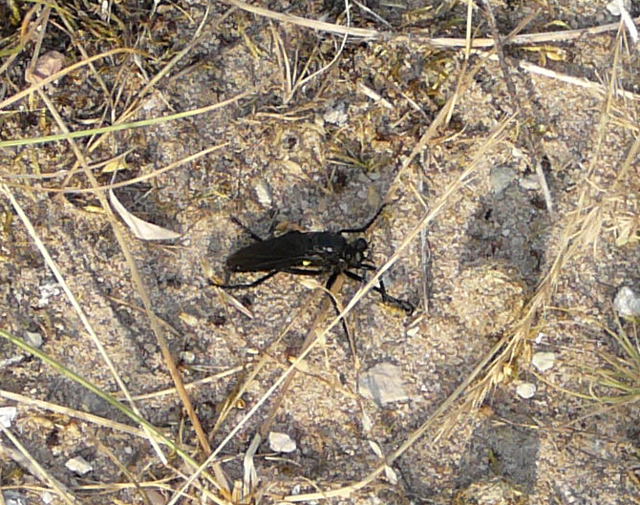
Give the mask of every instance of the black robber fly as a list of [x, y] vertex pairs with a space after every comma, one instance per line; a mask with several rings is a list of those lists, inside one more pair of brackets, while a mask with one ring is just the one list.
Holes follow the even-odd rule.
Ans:
[[[337, 232], [307, 232], [291, 231], [280, 236], [264, 240], [256, 234], [234, 219], [237, 224], [247, 231], [256, 241], [230, 255], [225, 263], [231, 272], [268, 272], [253, 282], [240, 284], [212, 284], [223, 289], [235, 289], [255, 287], [281, 272], [297, 275], [314, 276], [329, 274], [325, 288], [330, 289], [338, 276], [343, 274], [352, 279], [361, 282], [366, 281], [357, 271], [376, 271], [375, 265], [370, 263], [366, 254], [368, 243], [363, 237], [349, 242], [342, 234], [363, 233], [370, 227], [383, 210], [384, 204], [368, 222], [362, 227], [341, 230]], [[383, 302], [399, 307], [411, 315], [415, 308], [410, 302], [396, 298], [388, 294], [381, 278], [378, 286], [373, 289], [380, 294]]]

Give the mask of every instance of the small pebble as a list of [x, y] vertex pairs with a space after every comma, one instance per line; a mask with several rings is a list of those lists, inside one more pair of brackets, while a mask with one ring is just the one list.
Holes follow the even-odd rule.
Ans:
[[390, 363], [382, 363], [371, 368], [360, 376], [358, 382], [359, 393], [364, 397], [375, 401], [378, 405], [383, 406], [391, 402], [402, 401], [410, 399], [404, 388], [401, 368]]
[[326, 111], [323, 116], [324, 121], [332, 124], [341, 125], [347, 123], [348, 116], [345, 110], [344, 104], [341, 104], [332, 109]]
[[539, 177], [535, 174], [530, 174], [519, 179], [519, 183], [522, 188], [526, 190], [539, 190], [540, 188]]
[[149, 505], [166, 505], [167, 499], [161, 492], [155, 489], [146, 489], [145, 493], [149, 500]]
[[407, 329], [406, 332], [407, 336], [411, 337], [415, 337], [420, 331], [420, 327], [417, 325]]
[[17, 413], [17, 407], [0, 407], [0, 425], [6, 428], [10, 428], [13, 420], [15, 420]]
[[33, 71], [27, 70], [25, 78], [29, 83], [34, 84], [39, 82], [51, 76], [61, 70], [65, 62], [65, 56], [60, 52], [52, 50], [41, 55], [36, 61]]
[[521, 397], [525, 399], [529, 399], [533, 397], [535, 393], [537, 388], [536, 388], [535, 384], [523, 382], [518, 385], [516, 389], [516, 393]]
[[3, 495], [4, 500], [7, 505], [28, 505], [29, 501], [28, 502], [27, 497], [16, 491], [12, 490], [7, 490], [5, 491], [0, 491]]
[[614, 300], [614, 309], [623, 317], [640, 317], [640, 297], [631, 288], [624, 286], [618, 292]]
[[66, 461], [65, 466], [67, 469], [81, 476], [85, 475], [93, 470], [93, 466], [80, 456], [77, 456]]
[[43, 308], [47, 306], [49, 302], [49, 299], [60, 295], [62, 291], [59, 285], [56, 281], [52, 281], [39, 286], [40, 293], [40, 297], [36, 304], [36, 308]]
[[189, 351], [184, 351], [180, 353], [180, 357], [182, 362], [189, 365], [194, 363], [195, 361], [195, 355], [193, 352]]
[[255, 186], [255, 190], [258, 200], [262, 206], [268, 208], [272, 208], [272, 191], [268, 184], [263, 180], [259, 180]]
[[491, 187], [494, 193], [500, 193], [515, 179], [516, 175], [515, 171], [509, 167], [505, 166], [496, 166], [491, 170], [490, 175], [490, 181]]
[[275, 452], [288, 453], [295, 451], [297, 448], [296, 442], [288, 435], [284, 433], [276, 432], [270, 432], [269, 435], [268, 440], [271, 450]]
[[533, 366], [540, 372], [544, 372], [552, 368], [554, 364], [555, 360], [555, 353], [551, 352], [538, 352], [533, 355], [532, 362]]
[[42, 336], [39, 334], [40, 333], [27, 331], [26, 333], [25, 331], [25, 340], [28, 344], [32, 346], [32, 347], [39, 348], [43, 345], [43, 340]]
[[546, 333], [540, 332], [536, 337], [534, 341], [535, 341], [536, 344], [541, 344], [547, 337]]

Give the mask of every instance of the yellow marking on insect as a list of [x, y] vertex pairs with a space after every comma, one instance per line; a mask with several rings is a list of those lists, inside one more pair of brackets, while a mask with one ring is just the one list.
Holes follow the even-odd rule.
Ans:
[[312, 264], [310, 260], [302, 260], [302, 266], [310, 266]]

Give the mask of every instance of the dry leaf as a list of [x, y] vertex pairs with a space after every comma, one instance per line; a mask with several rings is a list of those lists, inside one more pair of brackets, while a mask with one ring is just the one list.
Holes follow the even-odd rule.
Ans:
[[116, 172], [120, 170], [128, 169], [128, 164], [124, 158], [117, 158], [107, 163], [102, 170], [103, 174]]
[[25, 75], [25, 80], [31, 84], [35, 84], [43, 80], [60, 71], [63, 67], [65, 58], [62, 53], [55, 51], [49, 51], [39, 57], [31, 71], [31, 67], [27, 68]]
[[135, 216], [127, 210], [117, 198], [113, 190], [109, 190], [109, 195], [110, 203], [114, 209], [128, 226], [137, 238], [145, 240], [169, 240], [179, 238], [180, 234], [173, 231], [145, 221]]

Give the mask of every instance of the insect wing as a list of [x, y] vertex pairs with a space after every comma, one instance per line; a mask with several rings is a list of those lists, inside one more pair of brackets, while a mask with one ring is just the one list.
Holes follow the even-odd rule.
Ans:
[[254, 243], [237, 251], [228, 258], [227, 265], [233, 271], [243, 272], [278, 270], [305, 265], [304, 261], [309, 253], [309, 234], [298, 232], [289, 232], [282, 236]]

